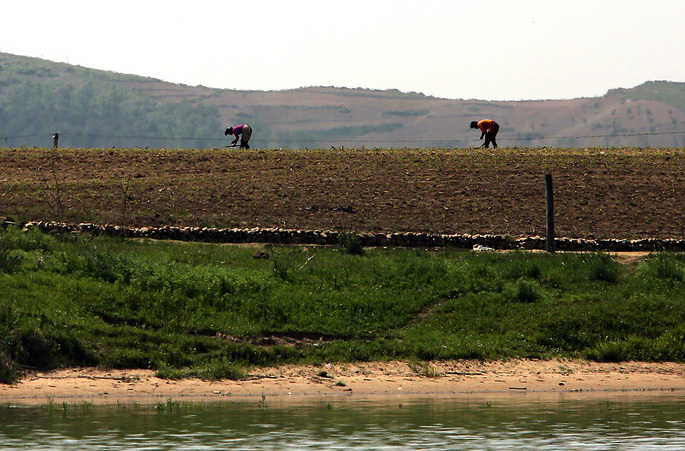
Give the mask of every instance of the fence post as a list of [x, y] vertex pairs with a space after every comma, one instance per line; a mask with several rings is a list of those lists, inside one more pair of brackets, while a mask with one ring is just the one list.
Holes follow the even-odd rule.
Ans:
[[52, 137], [53, 139], [53, 149], [57, 149], [58, 147], [59, 133], [55, 132]]
[[546, 196], [546, 216], [547, 222], [546, 233], [547, 231], [546, 248], [546, 252], [554, 252], [554, 242], [555, 238], [554, 233], [554, 201], [552, 179], [552, 174], [545, 174]]

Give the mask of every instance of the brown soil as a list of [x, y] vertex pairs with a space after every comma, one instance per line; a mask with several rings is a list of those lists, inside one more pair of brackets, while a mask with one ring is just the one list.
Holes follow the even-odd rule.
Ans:
[[413, 232], [459, 234], [507, 234], [514, 237], [544, 235], [546, 226], [544, 173], [553, 174], [556, 236], [580, 238], [683, 238], [685, 220], [685, 159], [682, 149], [511, 149], [399, 150], [214, 150], [0, 149], [0, 216], [21, 221], [46, 220], [139, 226], [198, 226], [251, 228], [255, 227], [368, 232]]

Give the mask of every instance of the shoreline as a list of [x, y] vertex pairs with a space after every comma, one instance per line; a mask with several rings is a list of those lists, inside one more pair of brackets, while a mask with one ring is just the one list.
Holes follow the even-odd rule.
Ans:
[[410, 397], [438, 398], [453, 397], [545, 397], [562, 395], [593, 396], [634, 393], [685, 393], [685, 364], [632, 362], [600, 363], [577, 360], [520, 360], [485, 362], [465, 360], [459, 361], [413, 363], [401, 361], [344, 364], [340, 363], [317, 366], [285, 365], [275, 368], [254, 368], [244, 380], [205, 381], [198, 379], [169, 380], [156, 377], [154, 370], [105, 370], [90, 368], [77, 368], [27, 374], [20, 382], [12, 385], [0, 385], [0, 403], [11, 405], [81, 404], [100, 405], [159, 404], [171, 400], [181, 402], [233, 402], [262, 400], [266, 397], [288, 400], [332, 399], [342, 397], [354, 399]]

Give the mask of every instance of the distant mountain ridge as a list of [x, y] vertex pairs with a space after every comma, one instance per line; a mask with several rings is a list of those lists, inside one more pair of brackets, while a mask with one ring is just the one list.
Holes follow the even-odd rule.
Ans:
[[52, 145], [51, 134], [59, 131], [61, 147], [165, 147], [204, 148], [221, 147], [230, 143], [222, 132], [227, 125], [249, 123], [254, 129], [252, 148], [327, 148], [331, 147], [434, 148], [470, 147], [480, 144], [478, 131], [468, 129], [469, 121], [492, 117], [501, 124], [499, 146], [518, 147], [577, 147], [600, 146], [685, 147], [685, 82], [651, 81], [630, 89], [616, 88], [601, 97], [561, 100], [521, 101], [490, 101], [442, 99], [418, 93], [404, 93], [397, 90], [377, 90], [325, 87], [312, 87], [279, 91], [243, 91], [174, 84], [147, 77], [121, 74], [32, 58], [0, 53], [0, 145], [9, 147], [32, 146], [47, 147]]

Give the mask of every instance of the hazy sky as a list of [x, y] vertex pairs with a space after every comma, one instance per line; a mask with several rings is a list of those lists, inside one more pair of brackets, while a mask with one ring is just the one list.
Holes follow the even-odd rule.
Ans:
[[437, 97], [498, 100], [573, 98], [603, 95], [609, 88], [632, 87], [648, 80], [685, 81], [685, 0], [648, 1], [644, 0], [443, 0], [342, 0], [275, 0], [166, 2], [150, 0], [85, 1], [77, 0], [4, 0], [0, 30], [0, 52], [37, 57], [89, 67], [158, 78], [170, 82], [230, 89], [278, 90], [310, 86], [358, 87], [420, 92]]

